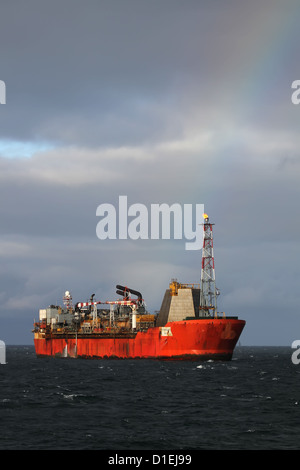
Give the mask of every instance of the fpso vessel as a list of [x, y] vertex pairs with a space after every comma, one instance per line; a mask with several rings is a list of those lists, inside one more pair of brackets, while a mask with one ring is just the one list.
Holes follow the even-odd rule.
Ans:
[[140, 358], [186, 360], [213, 359], [230, 360], [237, 342], [245, 325], [245, 321], [232, 316], [226, 316], [217, 312], [216, 303], [218, 292], [215, 285], [212, 228], [206, 213], [205, 217], [203, 241], [201, 279], [200, 284], [182, 284], [173, 279], [166, 291], [158, 315], [148, 314], [141, 292], [118, 284], [116, 294], [122, 296], [118, 300], [108, 301], [94, 301], [94, 293], [88, 302], [79, 302], [73, 305], [71, 293], [66, 291], [63, 299], [64, 307], [52, 305], [39, 311], [39, 322], [34, 323], [34, 343], [37, 356], [51, 356], [80, 358]]

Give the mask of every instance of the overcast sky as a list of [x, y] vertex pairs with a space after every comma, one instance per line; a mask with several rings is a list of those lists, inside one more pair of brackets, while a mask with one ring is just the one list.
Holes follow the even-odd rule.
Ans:
[[155, 203], [203, 204], [214, 225], [214, 249], [217, 285], [221, 292], [218, 308], [230, 315], [237, 315], [248, 322], [240, 340], [245, 345], [289, 345], [300, 336], [300, 251], [299, 188], [300, 176], [299, 143], [300, 106], [291, 103], [292, 82], [300, 78], [299, 20], [300, 6], [296, 0], [184, 0], [9, 0], [0, 0], [0, 79], [6, 83], [6, 104], [0, 104], [0, 338], [8, 344], [33, 344], [31, 329], [40, 309], [61, 302], [64, 290], [70, 290], [75, 301], [86, 301], [93, 292], [98, 300], [115, 299], [115, 284], [123, 284], [141, 291], [151, 312], [158, 310], [171, 277], [183, 282], [200, 282], [201, 251], [185, 251], [185, 240], [99, 240], [96, 235], [97, 207], [105, 202], [117, 205], [120, 194], [128, 196], [128, 204], [141, 203], [148, 208]]

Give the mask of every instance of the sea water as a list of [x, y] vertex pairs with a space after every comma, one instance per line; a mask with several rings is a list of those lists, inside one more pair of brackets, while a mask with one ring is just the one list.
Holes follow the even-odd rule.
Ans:
[[37, 358], [33, 346], [6, 346], [6, 364], [0, 366], [0, 449], [52, 450], [56, 449], [99, 450], [172, 450], [177, 451], [213, 449], [227, 450], [234, 449], [298, 449], [300, 430], [300, 365], [294, 365], [291, 359], [293, 349], [281, 347], [236, 347], [232, 361], [204, 361], [100, 360]]

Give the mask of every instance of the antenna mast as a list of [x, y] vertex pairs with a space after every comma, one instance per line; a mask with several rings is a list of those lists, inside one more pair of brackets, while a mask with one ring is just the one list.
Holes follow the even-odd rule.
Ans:
[[204, 219], [203, 230], [203, 239], [202, 262], [201, 272], [200, 291], [200, 303], [199, 312], [200, 316], [211, 316], [212, 314], [216, 315], [217, 311], [217, 296], [219, 293], [216, 287], [215, 280], [214, 253], [213, 255], [213, 238], [212, 223], [209, 222], [209, 218], [207, 214], [203, 214]]

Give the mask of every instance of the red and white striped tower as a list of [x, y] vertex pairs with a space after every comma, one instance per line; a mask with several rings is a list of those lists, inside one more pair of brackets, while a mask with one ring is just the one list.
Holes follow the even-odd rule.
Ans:
[[203, 214], [204, 219], [203, 230], [203, 239], [202, 262], [201, 272], [200, 291], [200, 299], [199, 316], [207, 316], [216, 315], [217, 311], [217, 297], [218, 293], [215, 282], [215, 272], [213, 248], [213, 236], [212, 223], [209, 222], [209, 218], [207, 214]]
[[73, 306], [72, 301], [72, 296], [70, 292], [69, 291], [65, 291], [64, 297], [63, 298], [63, 302], [65, 306], [67, 309], [68, 310], [72, 309]]

